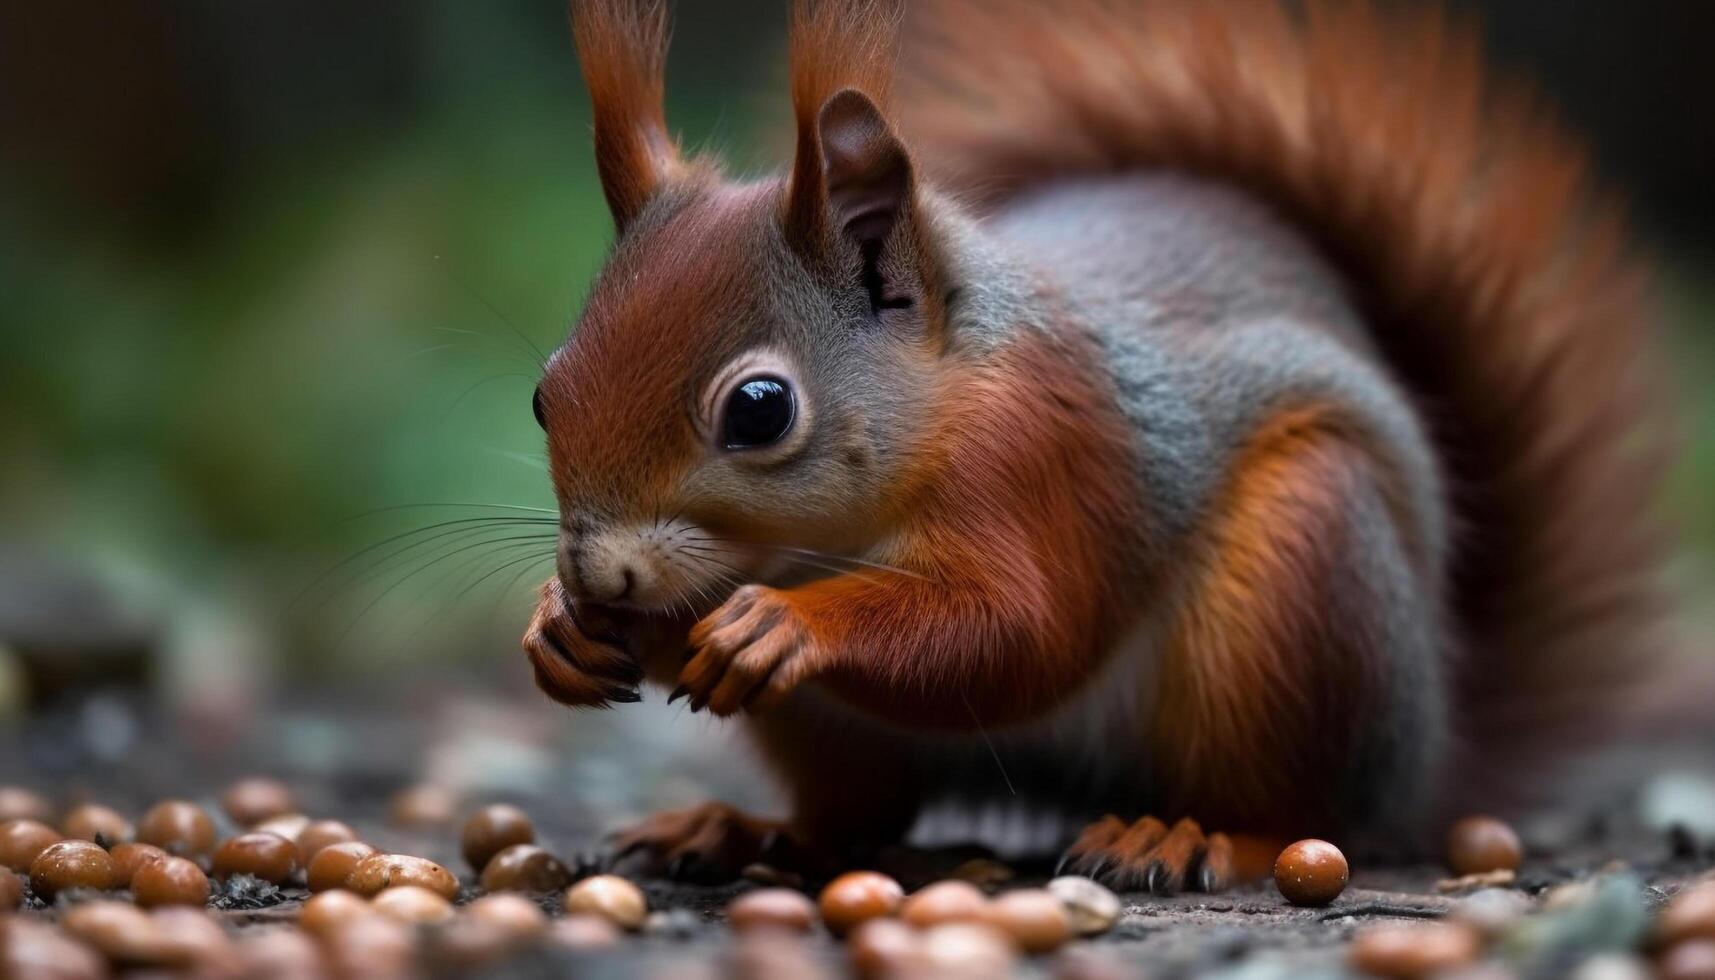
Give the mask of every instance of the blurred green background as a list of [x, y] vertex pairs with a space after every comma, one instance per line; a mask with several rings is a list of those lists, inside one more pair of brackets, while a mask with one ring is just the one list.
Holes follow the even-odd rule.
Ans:
[[[564, 335], [611, 234], [588, 148], [588, 117], [560, 3], [378, 0], [367, 4], [185, 1], [156, 3], [4, 4], [0, 13], [0, 594], [0, 645], [122, 647], [139, 634], [151, 652], [146, 667], [175, 699], [367, 671], [414, 672], [428, 664], [520, 687], [528, 683], [515, 641], [547, 560], [528, 562], [537, 544], [496, 533], [451, 536], [369, 568], [384, 546], [315, 585], [318, 573], [388, 536], [442, 520], [508, 513], [420, 504], [552, 505], [528, 402], [540, 354]], [[1715, 542], [1715, 208], [1707, 40], [1715, 35], [1715, 3], [1498, 0], [1476, 8], [1504, 65], [1536, 76], [1574, 124], [1593, 134], [1605, 175], [1632, 195], [1643, 240], [1661, 256], [1675, 364], [1683, 382], [1688, 450], [1665, 505], [1684, 529], [1693, 587]], [[715, 146], [739, 171], [763, 166], [786, 115], [778, 65], [784, 3], [699, 1], [678, 3], [668, 113], [690, 146]], [[5, 696], [20, 700], [31, 680], [12, 677]]]

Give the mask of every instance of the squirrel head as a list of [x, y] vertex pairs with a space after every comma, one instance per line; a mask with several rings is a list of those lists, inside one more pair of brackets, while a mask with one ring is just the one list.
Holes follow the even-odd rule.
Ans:
[[784, 175], [743, 184], [726, 180], [711, 163], [682, 158], [665, 128], [661, 99], [665, 17], [659, 3], [592, 0], [574, 6], [574, 31], [593, 104], [597, 164], [619, 236], [570, 337], [550, 358], [535, 397], [561, 514], [560, 577], [574, 599], [658, 612], [716, 602], [739, 583], [780, 579], [826, 566], [814, 554], [860, 549], [883, 536], [922, 463], [921, 445], [935, 409], [944, 310], [934, 253], [908, 154], [883, 111], [895, 14], [878, 3], [799, 5], [792, 33], [793, 97], [798, 125], [796, 159]]

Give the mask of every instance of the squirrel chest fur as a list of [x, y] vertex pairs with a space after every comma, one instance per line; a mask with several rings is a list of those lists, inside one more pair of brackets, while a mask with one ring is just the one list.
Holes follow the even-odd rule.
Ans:
[[[1599, 645], [1629, 631], [1637, 651], [1655, 604], [1644, 574], [1656, 551], [1641, 505], [1658, 474], [1634, 435], [1647, 407], [1633, 277], [1576, 178], [1577, 152], [1520, 106], [1488, 101], [1456, 35], [1423, 32], [1429, 12], [1385, 18], [1360, 3], [1323, 4], [1303, 19], [1273, 3], [1073, 3], [1050, 18], [1030, 3], [931, 2], [904, 18], [887, 4], [829, 1], [796, 7], [791, 42], [797, 157], [781, 176], [739, 183], [676, 150], [660, 113], [663, 10], [652, 3], [594, 0], [574, 5], [574, 25], [593, 102], [597, 161], [620, 235], [577, 326], [549, 363], [536, 397], [563, 521], [559, 561], [524, 640], [543, 690], [572, 706], [634, 700], [645, 676], [718, 716], [742, 715], [790, 791], [794, 813], [779, 826], [715, 805], [652, 818], [621, 841], [704, 875], [730, 874], [779, 838], [821, 855], [900, 839], [936, 803], [1002, 801], [1085, 825], [1067, 857], [1118, 886], [1220, 888], [1234, 872], [1226, 834], [1412, 835], [1451, 805], [1447, 772], [1480, 799], [1481, 775], [1467, 765], [1591, 722], [1588, 697], [1630, 670]], [[908, 95], [889, 99], [897, 48]], [[1499, 126], [1516, 137], [1498, 149], [1483, 142]]]

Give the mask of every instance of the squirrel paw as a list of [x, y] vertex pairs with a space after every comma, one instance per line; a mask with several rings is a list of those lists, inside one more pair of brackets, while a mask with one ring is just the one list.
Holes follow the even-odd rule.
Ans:
[[1084, 830], [1063, 856], [1055, 872], [1092, 877], [1118, 891], [1147, 891], [1159, 895], [1174, 895], [1189, 886], [1206, 894], [1225, 890], [1234, 880], [1234, 845], [1228, 836], [1219, 832], [1206, 835], [1195, 821], [1183, 818], [1170, 828], [1157, 818], [1146, 816], [1130, 825], [1110, 814]]
[[612, 703], [631, 703], [641, 700], [637, 688], [644, 675], [641, 668], [608, 632], [599, 632], [600, 624], [594, 621], [580, 624], [558, 578], [547, 581], [540, 590], [538, 604], [521, 643], [533, 667], [537, 685], [552, 698], [566, 705], [581, 707], [604, 707]]
[[714, 884], [736, 880], [745, 866], [762, 861], [781, 866], [789, 865], [795, 848], [783, 822], [756, 818], [725, 804], [711, 801], [689, 809], [658, 813], [612, 836], [615, 863], [636, 854], [645, 854], [647, 871], [674, 879]]
[[692, 712], [708, 707], [715, 715], [725, 717], [743, 709], [764, 711], [772, 707], [813, 672], [815, 646], [808, 628], [786, 593], [765, 586], [749, 585], [740, 588], [722, 605], [692, 627], [689, 638], [694, 653], [680, 674], [680, 687], [669, 700], [689, 694]]

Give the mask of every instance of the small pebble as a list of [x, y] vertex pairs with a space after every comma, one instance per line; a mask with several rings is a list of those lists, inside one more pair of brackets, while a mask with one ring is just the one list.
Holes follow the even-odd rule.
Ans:
[[76, 888], [111, 890], [121, 886], [121, 873], [117, 864], [105, 850], [92, 842], [77, 840], [57, 842], [44, 849], [30, 865], [30, 880], [33, 891], [45, 900], [50, 900], [61, 891]]
[[14, 871], [27, 871], [36, 857], [49, 846], [63, 839], [61, 834], [52, 827], [42, 822], [26, 818], [16, 818], [0, 824], [0, 864]]
[[128, 887], [138, 870], [145, 864], [171, 857], [162, 849], [153, 845], [130, 842], [113, 846], [109, 852], [119, 869], [121, 877], [121, 887]]
[[506, 804], [491, 804], [480, 809], [467, 820], [461, 832], [461, 851], [472, 870], [481, 873], [496, 854], [510, 846], [534, 843], [535, 835], [534, 827], [528, 816], [518, 807]]
[[1302, 906], [1325, 906], [1342, 893], [1349, 879], [1349, 868], [1343, 853], [1333, 844], [1318, 839], [1306, 839], [1294, 843], [1281, 852], [1274, 865], [1273, 876], [1278, 890], [1290, 904]]
[[290, 788], [281, 781], [265, 777], [252, 777], [235, 782], [222, 795], [220, 801], [222, 809], [240, 826], [250, 827], [268, 818], [291, 812], [297, 809], [295, 796]]
[[409, 885], [389, 888], [376, 895], [370, 902], [371, 909], [392, 916], [402, 922], [409, 924], [429, 925], [444, 922], [453, 917], [454, 909], [450, 901], [441, 895], [418, 886]]
[[1073, 935], [1071, 918], [1062, 902], [1048, 891], [1039, 889], [1022, 889], [1004, 893], [990, 902], [985, 913], [985, 922], [1009, 936], [1020, 948], [1029, 953], [1048, 953], [1065, 944]]
[[622, 934], [615, 924], [601, 914], [575, 913], [553, 920], [548, 931], [548, 940], [555, 946], [576, 951], [600, 950], [613, 948], [621, 942]]
[[231, 838], [221, 844], [214, 857], [212, 869], [215, 876], [224, 878], [237, 874], [248, 874], [277, 885], [287, 882], [297, 870], [297, 850], [292, 841], [273, 833], [254, 831]]
[[1066, 908], [1074, 930], [1079, 936], [1089, 936], [1104, 933], [1113, 927], [1121, 915], [1122, 907], [1117, 895], [1096, 881], [1083, 876], [1063, 876], [1051, 880], [1046, 887]]
[[727, 922], [734, 930], [741, 933], [761, 929], [775, 929], [807, 934], [813, 928], [816, 918], [815, 905], [800, 892], [782, 888], [765, 888], [740, 894], [730, 902], [726, 909]]
[[318, 851], [306, 868], [307, 887], [314, 893], [342, 887], [360, 861], [377, 853], [374, 847], [359, 841], [351, 841], [324, 846]]
[[1445, 922], [1424, 922], [1411, 924], [1389, 924], [1370, 927], [1357, 933], [1347, 951], [1348, 963], [1358, 971], [1393, 980], [1416, 980], [1469, 965], [1480, 954], [1481, 944], [1476, 930], [1461, 924]]
[[1518, 891], [1496, 888], [1486, 888], [1463, 898], [1446, 915], [1447, 920], [1471, 925], [1486, 937], [1497, 937], [1508, 931], [1532, 910], [1533, 904], [1530, 898]]
[[62, 819], [60, 828], [65, 838], [104, 842], [108, 847], [129, 840], [133, 833], [132, 825], [123, 815], [110, 808], [95, 804], [83, 804], [69, 809]]
[[9, 870], [0, 870], [0, 915], [6, 915], [14, 911], [21, 905], [24, 891], [23, 880], [19, 875]]
[[846, 945], [848, 960], [858, 977], [869, 980], [909, 975], [913, 971], [922, 972], [922, 946], [919, 932], [901, 921], [891, 918], [876, 918], [860, 924], [852, 930]]
[[1715, 940], [1695, 939], [1674, 945], [1658, 961], [1658, 977], [1662, 980], [1715, 980]]
[[928, 885], [907, 897], [899, 908], [899, 917], [908, 924], [920, 929], [957, 921], [980, 921], [990, 900], [976, 885], [964, 880], [945, 880]]
[[179, 905], [203, 906], [210, 895], [209, 880], [200, 867], [188, 859], [169, 856], [163, 854], [161, 858], [145, 863], [134, 872], [130, 884], [130, 889], [137, 904], [144, 907]]
[[481, 873], [480, 885], [486, 892], [517, 891], [541, 893], [561, 890], [572, 881], [573, 875], [563, 862], [547, 851], [533, 844], [515, 844], [500, 851], [491, 858]]
[[372, 911], [367, 900], [352, 892], [342, 889], [335, 889], [320, 893], [312, 897], [303, 904], [299, 911], [298, 924], [303, 929], [319, 935], [324, 934], [341, 923], [368, 914]]
[[396, 826], [407, 828], [428, 828], [451, 823], [456, 817], [459, 804], [457, 794], [445, 787], [434, 784], [420, 784], [402, 790], [393, 797], [389, 811], [389, 820]]
[[408, 855], [379, 853], [360, 859], [343, 886], [360, 895], [373, 896], [388, 888], [412, 885], [423, 887], [451, 901], [458, 893], [458, 880], [446, 868], [426, 859]]
[[515, 894], [498, 894], [480, 897], [464, 908], [463, 915], [493, 927], [507, 935], [519, 939], [527, 939], [540, 936], [547, 931], [549, 921], [546, 915], [535, 902]]
[[996, 928], [976, 923], [957, 922], [938, 925], [924, 932], [921, 939], [919, 956], [929, 976], [944, 978], [970, 978], [974, 980], [1011, 976], [1017, 956], [1014, 945], [1007, 935]]
[[52, 806], [46, 798], [31, 790], [16, 786], [0, 786], [0, 822], [18, 819], [32, 820], [43, 824], [51, 822], [53, 814]]
[[643, 925], [647, 912], [647, 901], [642, 891], [626, 878], [605, 874], [587, 878], [567, 889], [564, 898], [564, 909], [568, 914], [579, 913], [599, 914], [626, 930], [637, 930]]
[[309, 823], [292, 838], [296, 843], [300, 865], [307, 868], [315, 856], [323, 849], [334, 844], [356, 842], [359, 838], [355, 830], [345, 823], [337, 820], [318, 820]]
[[0, 942], [0, 976], [11, 978], [49, 978], [56, 980], [105, 980], [109, 974], [107, 966], [99, 954], [84, 944], [70, 938], [59, 929], [46, 923], [20, 916], [9, 920], [5, 927], [4, 942]]
[[823, 921], [834, 934], [842, 936], [863, 922], [896, 913], [903, 903], [904, 893], [898, 882], [883, 874], [871, 871], [852, 871], [841, 875], [828, 884], [819, 895], [818, 904]]
[[1656, 940], [1662, 947], [1696, 938], [1715, 940], [1715, 882], [1686, 887], [1671, 899], [1661, 911], [1655, 925]]
[[190, 802], [181, 800], [169, 800], [157, 804], [146, 813], [136, 826], [136, 839], [140, 842], [154, 845], [175, 856], [190, 857], [206, 855], [213, 851], [216, 841], [216, 831], [213, 821], [201, 808]]
[[1447, 856], [1449, 865], [1457, 875], [1469, 875], [1505, 870], [1517, 871], [1522, 859], [1522, 845], [1517, 835], [1509, 825], [1495, 818], [1486, 816], [1470, 816], [1457, 821], [1449, 831], [1447, 842]]

